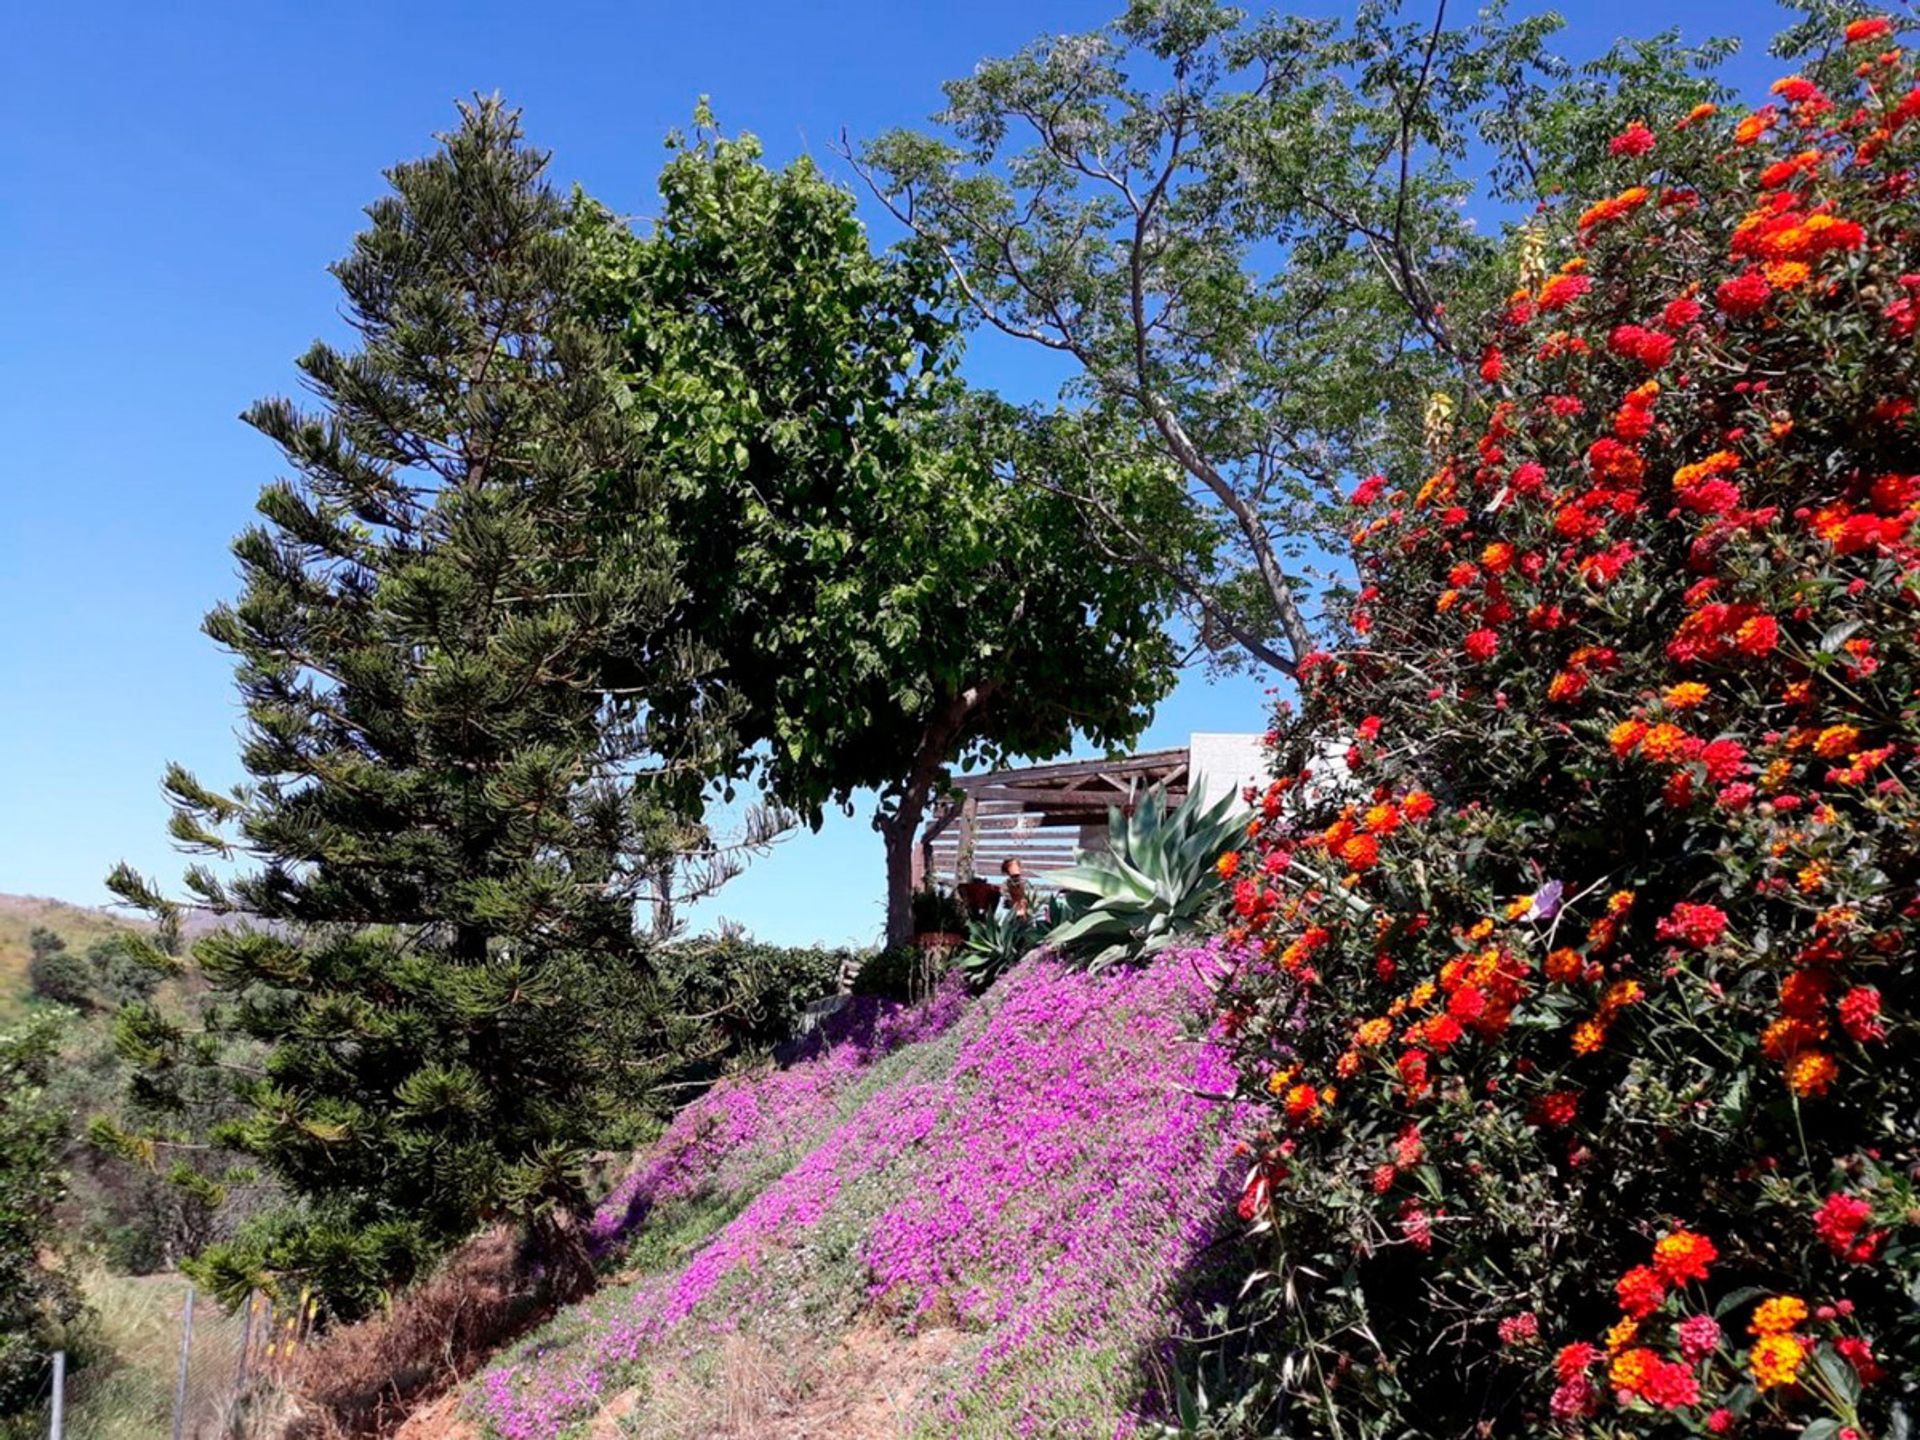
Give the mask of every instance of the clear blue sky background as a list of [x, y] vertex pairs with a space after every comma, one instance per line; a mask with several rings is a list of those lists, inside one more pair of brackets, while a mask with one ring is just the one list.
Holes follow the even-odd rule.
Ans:
[[[344, 251], [386, 164], [424, 151], [460, 95], [497, 89], [525, 110], [530, 138], [555, 152], [555, 173], [628, 212], [647, 212], [664, 135], [708, 92], [725, 127], [757, 131], [776, 163], [808, 149], [832, 169], [831, 140], [921, 120], [939, 104], [939, 82], [1043, 33], [1091, 28], [1112, 17], [1123, 0], [710, 0], [710, 4], [357, 0], [353, 3], [120, 3], [11, 5], [0, 25], [0, 745], [0, 890], [102, 903], [101, 875], [119, 857], [166, 877], [177, 873], [156, 781], [171, 758], [219, 785], [238, 780], [228, 662], [196, 629], [206, 606], [235, 589], [227, 543], [276, 467], [274, 450], [233, 418], [253, 398], [291, 386], [291, 360], [318, 334], [339, 335], [335, 291], [324, 267]], [[790, 840], [727, 890], [715, 907], [770, 940], [867, 941], [879, 929], [879, 848], [863, 816]], [[1781, 14], [1763, 0], [1566, 0], [1565, 54], [1591, 57], [1616, 36], [1681, 24], [1690, 38], [1733, 33], [1747, 42], [1731, 74], [1756, 94], [1775, 73], [1763, 50]], [[1146, 743], [1182, 744], [1190, 731], [1261, 728], [1259, 683], [1212, 685], [1190, 677], [1162, 709]], [[969, 362], [974, 380], [1028, 396], [1050, 379], [1033, 358], [1007, 345], [977, 345]]]

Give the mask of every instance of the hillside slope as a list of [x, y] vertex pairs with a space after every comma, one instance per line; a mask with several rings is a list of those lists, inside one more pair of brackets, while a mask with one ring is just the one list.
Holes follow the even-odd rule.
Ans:
[[140, 922], [118, 917], [108, 912], [43, 897], [0, 894], [0, 1024], [17, 1016], [29, 992], [28, 965], [31, 954], [27, 938], [34, 928], [43, 926], [60, 934], [71, 950], [82, 953], [96, 941], [126, 930], [140, 928]]
[[595, 1240], [617, 1271], [616, 1282], [555, 1320], [403, 1431], [403, 1436], [543, 1440], [566, 1436], [947, 1437], [1116, 1436], [1154, 1409], [1164, 1351], [1188, 1304], [1217, 1280], [1235, 1180], [1232, 1112], [1213, 1098], [1229, 1085], [1224, 1055], [1199, 1032], [1218, 952], [1196, 948], [1142, 970], [1094, 977], [1031, 959], [974, 1002], [951, 990], [912, 1010], [860, 1009], [796, 1064], [725, 1082], [686, 1110], [616, 1189], [595, 1219]]

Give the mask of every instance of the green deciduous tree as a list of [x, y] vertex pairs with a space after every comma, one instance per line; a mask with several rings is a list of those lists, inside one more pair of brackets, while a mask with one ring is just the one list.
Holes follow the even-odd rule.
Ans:
[[1348, 477], [1418, 458], [1427, 396], [1470, 381], [1475, 363], [1454, 318], [1489, 298], [1501, 247], [1466, 213], [1480, 166], [1495, 204], [1524, 204], [1590, 173], [1609, 136], [1647, 108], [1684, 111], [1712, 87], [1690, 73], [1725, 52], [1720, 45], [1683, 49], [1673, 34], [1618, 50], [1577, 74], [1547, 51], [1555, 16], [1506, 23], [1497, 4], [1466, 23], [1449, 23], [1445, 0], [1427, 18], [1403, 19], [1398, 3], [1363, 3], [1351, 22], [1274, 15], [1255, 20], [1214, 0], [1134, 0], [1121, 19], [1098, 33], [1052, 37], [947, 85], [942, 137], [896, 131], [865, 145], [858, 162], [879, 195], [948, 269], [979, 320], [1064, 357], [1075, 369], [1068, 394], [1174, 465], [1173, 526], [1141, 523], [1118, 506], [1108, 465], [1091, 466], [1074, 494], [1091, 548], [1157, 571], [1178, 588], [1196, 632], [1234, 654], [1287, 673], [1315, 639], [1311, 602], [1342, 533], [1340, 484]]
[[65, 939], [49, 928], [37, 926], [30, 931], [28, 939], [30, 954], [28, 972], [32, 993], [39, 998], [74, 1006], [84, 1006], [89, 1002], [92, 979], [85, 960], [71, 951]]
[[[753, 139], [721, 139], [703, 110], [694, 142], [679, 141], [661, 180], [665, 206], [657, 226], [639, 237], [600, 214], [583, 227], [602, 258], [605, 308], [626, 323], [635, 399], [670, 478], [669, 512], [687, 556], [687, 625], [720, 656], [765, 788], [811, 821], [864, 787], [880, 792], [875, 821], [887, 848], [887, 938], [907, 939], [912, 839], [945, 770], [955, 762], [1059, 753], [1079, 735], [1105, 746], [1129, 744], [1171, 679], [1162, 576], [1084, 547], [1070, 502], [1041, 485], [1083, 484], [1106, 452], [1085, 422], [1035, 419], [965, 390], [954, 377], [958, 340], [936, 261], [873, 253], [849, 195], [803, 160], [778, 173], [764, 167]], [[1111, 502], [1142, 521], [1166, 490], [1164, 468], [1133, 457], [1101, 478]]]
[[[241, 1109], [215, 1124], [211, 1138], [257, 1160], [290, 1202], [244, 1234], [201, 1255], [196, 1273], [227, 1295], [276, 1276], [313, 1284], [336, 1311], [351, 1312], [492, 1217], [524, 1220], [550, 1262], [576, 1256], [568, 1220], [586, 1203], [579, 1162], [625, 1084], [648, 1076], [653, 993], [633, 914], [666, 860], [660, 837], [683, 834], [719, 740], [701, 696], [704, 659], [673, 627], [685, 598], [645, 439], [635, 426], [612, 340], [582, 320], [583, 254], [514, 114], [492, 99], [471, 105], [435, 154], [394, 168], [350, 254], [334, 267], [358, 349], [316, 344], [298, 363], [317, 410], [268, 399], [245, 417], [282, 450], [295, 476], [261, 492], [261, 523], [236, 541], [244, 592], [209, 615], [207, 633], [237, 656], [250, 784], [221, 794], [175, 766], [165, 780], [182, 846], [258, 863], [232, 879], [198, 865], [187, 884], [212, 911], [251, 918], [199, 940], [193, 954], [215, 995], [200, 1032], [148, 1005], [124, 1011], [119, 1034], [148, 1109], [190, 1104], [186, 1078], [223, 1066]], [[681, 689], [675, 751], [661, 751], [646, 720], [649, 698]], [[123, 897], [167, 912], [154, 887], [122, 868], [111, 881]]]
[[67, 1117], [47, 1099], [46, 1088], [58, 1058], [56, 1022], [43, 1017], [16, 1031], [0, 1035], [0, 1416], [34, 1403], [43, 1388], [52, 1351], [65, 1345], [68, 1331], [84, 1313], [77, 1287], [53, 1257], [57, 1241], [55, 1211], [65, 1193], [62, 1154], [68, 1132]]

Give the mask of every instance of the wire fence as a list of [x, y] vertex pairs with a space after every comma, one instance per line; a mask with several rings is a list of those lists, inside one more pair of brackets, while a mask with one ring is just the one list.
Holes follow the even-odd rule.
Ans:
[[84, 1363], [69, 1364], [65, 1354], [50, 1357], [46, 1395], [38, 1409], [0, 1428], [4, 1440], [41, 1435], [63, 1440], [266, 1440], [279, 1413], [277, 1378], [310, 1339], [315, 1307], [307, 1297], [281, 1305], [257, 1291], [235, 1310], [225, 1311], [185, 1280], [167, 1280], [148, 1289], [139, 1317], [108, 1316], [109, 1328], [132, 1338], [125, 1353], [110, 1350]]

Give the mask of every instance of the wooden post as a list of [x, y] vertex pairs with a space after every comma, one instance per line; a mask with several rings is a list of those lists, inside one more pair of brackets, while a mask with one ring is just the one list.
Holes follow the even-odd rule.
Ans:
[[64, 1440], [64, 1415], [65, 1353], [62, 1349], [53, 1354], [53, 1366], [51, 1402], [50, 1440]]
[[195, 1296], [195, 1287], [189, 1282], [183, 1314], [181, 1343], [178, 1364], [172, 1432], [173, 1440], [182, 1440], [185, 1425]]
[[258, 1297], [257, 1292], [250, 1291], [245, 1305], [238, 1368], [237, 1383], [243, 1386], [248, 1373], [250, 1355], [249, 1355], [256, 1304]]
[[974, 863], [977, 841], [978, 800], [974, 794], [968, 793], [962, 805], [960, 817], [961, 830], [955, 856], [955, 886], [974, 877]]
[[[964, 807], [949, 800], [942, 800], [931, 812], [928, 823], [913, 845], [910, 862], [911, 886], [916, 892], [927, 885], [933, 873], [932, 846], [934, 841], [956, 817], [962, 815]], [[972, 800], [970, 795], [966, 804], [971, 805]]]

